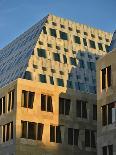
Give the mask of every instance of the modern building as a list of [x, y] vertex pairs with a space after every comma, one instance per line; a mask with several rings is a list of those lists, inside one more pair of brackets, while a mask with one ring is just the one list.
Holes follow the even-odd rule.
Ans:
[[96, 60], [105, 55], [108, 51], [112, 35], [110, 33], [68, 20], [50, 14], [14, 40], [0, 51], [0, 155], [77, 155], [75, 154], [83, 155], [96, 155], [96, 134], [97, 124], [96, 87]]
[[116, 155], [116, 93], [116, 59], [116, 33], [115, 31], [111, 44], [111, 51], [103, 57], [97, 61], [97, 105], [98, 109], [97, 112], [98, 116], [97, 129], [97, 137], [98, 155]]

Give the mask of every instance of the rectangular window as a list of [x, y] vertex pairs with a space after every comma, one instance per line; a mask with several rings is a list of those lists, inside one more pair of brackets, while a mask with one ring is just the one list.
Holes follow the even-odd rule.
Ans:
[[107, 155], [107, 146], [103, 146], [105, 147], [102, 147], [103, 155]]
[[114, 102], [109, 104], [108, 105], [108, 124], [112, 124], [112, 108], [114, 108], [116, 103]]
[[46, 50], [44, 49], [37, 49], [38, 55], [40, 57], [46, 58]]
[[68, 63], [67, 62], [67, 58], [66, 55], [63, 55], [64, 64]]
[[27, 138], [27, 121], [21, 121], [22, 134], [21, 138]]
[[108, 149], [109, 155], [113, 155], [113, 145], [108, 145]]
[[50, 125], [50, 142], [62, 143], [61, 136], [61, 128], [60, 130], [61, 127], [60, 126], [56, 126]]
[[24, 79], [31, 80], [32, 80], [32, 73], [30, 71], [26, 71], [24, 75]]
[[76, 36], [74, 36], [74, 42], [78, 44], [81, 44], [80, 37]]
[[57, 37], [56, 30], [51, 28], [50, 29], [50, 35], [56, 38]]
[[28, 122], [28, 139], [31, 139], [35, 140], [36, 138], [36, 123], [32, 122]]
[[96, 131], [85, 129], [85, 147], [90, 147], [95, 148], [96, 146]]
[[90, 47], [94, 49], [96, 49], [95, 42], [93, 40], [89, 40], [90, 44]]
[[84, 46], [87, 46], [87, 42], [85, 38], [83, 38], [83, 42]]
[[42, 74], [40, 74], [39, 77], [40, 82], [45, 83], [47, 82], [46, 77], [46, 75]]
[[72, 81], [68, 80], [67, 81], [67, 88], [69, 88], [73, 89], [73, 85]]
[[78, 146], [78, 141], [79, 133], [79, 129], [68, 128], [68, 143], [69, 145], [73, 145]]
[[60, 31], [60, 38], [64, 40], [68, 40], [68, 38], [67, 33]]
[[11, 122], [2, 126], [3, 131], [2, 134], [2, 141], [5, 142], [10, 140], [13, 139], [13, 122]]
[[110, 46], [106, 45], [105, 44], [106, 52], [109, 52], [109, 47]]
[[76, 116], [82, 118], [87, 118], [87, 111], [86, 104], [87, 102], [86, 101], [78, 100], [76, 102]]
[[70, 57], [70, 64], [76, 66], [77, 65], [76, 60], [76, 58]]
[[93, 120], [97, 120], [97, 105], [93, 104]]
[[57, 82], [58, 86], [60, 86], [64, 87], [64, 83], [63, 79], [57, 78]]
[[[101, 70], [102, 73], [102, 89], [105, 89], [107, 84], [107, 87], [110, 87], [111, 86], [111, 66], [109, 66]], [[106, 74], [107, 73], [107, 75]], [[106, 79], [108, 79], [106, 80]], [[107, 77], [106, 77], [107, 76]]]
[[98, 43], [98, 47], [100, 51], [101, 49], [103, 52], [103, 48], [102, 43]]
[[8, 111], [9, 111], [13, 110], [14, 106], [14, 94], [15, 90], [13, 90], [9, 92], [8, 95]]
[[54, 85], [54, 80], [52, 76], [50, 76], [50, 84]]
[[35, 93], [33, 92], [22, 90], [21, 104], [22, 108], [23, 107], [32, 109], [33, 107], [34, 99]]
[[5, 97], [1, 97], [3, 98], [0, 98], [0, 115], [4, 114], [5, 112]]
[[38, 131], [37, 138], [38, 140], [42, 140], [43, 131], [44, 125], [45, 124], [38, 123]]
[[57, 53], [53, 53], [54, 59], [54, 61], [56, 61], [60, 62], [60, 55]]
[[43, 28], [43, 33], [46, 34], [47, 34], [47, 31], [45, 25]]
[[102, 107], [102, 124], [103, 126], [107, 125], [107, 106], [105, 105], [103, 106]]
[[70, 99], [62, 98], [60, 96], [59, 101], [59, 114], [68, 115], [69, 115], [70, 109], [71, 100]]
[[86, 147], [90, 147], [90, 130], [86, 129], [85, 130], [85, 145]]
[[88, 69], [92, 71], [95, 71], [96, 69], [95, 63], [93, 62], [87, 62]]
[[47, 95], [41, 94], [41, 109], [42, 111], [53, 112], [52, 98], [52, 97]]

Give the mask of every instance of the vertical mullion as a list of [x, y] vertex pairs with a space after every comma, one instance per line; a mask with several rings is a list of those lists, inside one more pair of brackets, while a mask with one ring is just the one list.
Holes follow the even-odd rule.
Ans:
[[28, 120], [27, 122], [27, 126], [26, 124], [27, 128], [26, 131], [27, 129], [26, 133], [26, 137], [28, 140]]

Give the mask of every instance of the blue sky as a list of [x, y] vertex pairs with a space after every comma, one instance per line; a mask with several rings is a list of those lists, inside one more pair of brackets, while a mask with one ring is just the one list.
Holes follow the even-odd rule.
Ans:
[[70, 19], [81, 23], [101, 29], [105, 31], [112, 32], [116, 29], [116, 0], [0, 0], [0, 49], [2, 48], [27, 29], [49, 13], [55, 14], [55, 15]]

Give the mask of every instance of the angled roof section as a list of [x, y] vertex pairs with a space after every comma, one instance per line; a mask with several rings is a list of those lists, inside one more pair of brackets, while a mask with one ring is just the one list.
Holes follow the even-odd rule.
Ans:
[[26, 70], [29, 59], [32, 54], [37, 41], [44, 25], [46, 21], [48, 16], [47, 16], [44, 18], [29, 29], [21, 35], [18, 37], [13, 41], [1, 50], [0, 51], [0, 88], [6, 85], [12, 81], [16, 80], [18, 78], [24, 77], [23, 76]]

